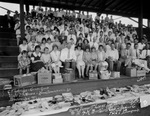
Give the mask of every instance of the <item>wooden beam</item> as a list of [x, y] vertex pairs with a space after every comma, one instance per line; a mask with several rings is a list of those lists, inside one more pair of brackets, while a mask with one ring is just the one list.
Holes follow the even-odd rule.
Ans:
[[130, 2], [120, 8], [121, 11], [124, 11], [128, 9], [130, 5], [134, 4], [132, 3], [136, 4], [132, 1], [130, 1]]
[[87, 6], [89, 7], [91, 4], [91, 2], [92, 4], [94, 0], [91, 0], [88, 4]]
[[139, 40], [141, 40], [143, 36], [143, 0], [140, 0], [139, 5], [139, 31], [140, 29], [139, 34]]
[[[130, 17], [128, 17], [129, 19], [137, 23], [139, 23], [139, 22]], [[142, 25], [147, 28], [147, 26], [143, 24]]]
[[86, 2], [88, 0], [83, 0], [83, 1], [80, 6], [83, 6]]
[[25, 36], [25, 28], [24, 15], [24, 0], [20, 0], [20, 16], [21, 30], [21, 38], [22, 40]]
[[122, 8], [125, 4], [129, 2], [128, 0], [123, 0], [125, 1], [120, 0], [120, 1], [117, 6], [116, 4], [112, 9], [113, 10], [117, 10], [115, 11], [120, 10], [120, 8]]

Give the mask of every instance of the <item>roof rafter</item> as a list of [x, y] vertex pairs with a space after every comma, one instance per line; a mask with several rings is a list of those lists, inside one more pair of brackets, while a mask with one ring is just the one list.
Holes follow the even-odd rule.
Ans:
[[83, 1], [80, 6], [83, 6], [87, 1], [88, 0], [83, 0]]
[[124, 4], [128, 3], [128, 0], [123, 0], [125, 1], [120, 0], [120, 1], [117, 6], [116, 4], [113, 9], [112, 7], [112, 10], [120, 10], [120, 7], [121, 9], [124, 5]]
[[94, 0], [90, 0], [90, 1], [87, 6], [89, 7], [91, 4], [91, 2], [92, 4]]

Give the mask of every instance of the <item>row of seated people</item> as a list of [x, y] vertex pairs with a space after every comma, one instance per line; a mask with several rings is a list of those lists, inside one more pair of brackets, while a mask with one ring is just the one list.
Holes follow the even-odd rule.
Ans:
[[[133, 49], [131, 43], [126, 43], [126, 48], [122, 50], [121, 50], [120, 54], [119, 52], [116, 48], [116, 44], [112, 42], [109, 43], [111, 44], [104, 45], [100, 44], [98, 47], [98, 51], [94, 46], [90, 47], [90, 46], [87, 39], [87, 44], [83, 45], [82, 43], [79, 43], [75, 46], [73, 41], [67, 43], [65, 40], [62, 44], [58, 45], [54, 43], [47, 43], [45, 38], [43, 38], [43, 43], [39, 45], [40, 44], [36, 43], [35, 38], [32, 38], [32, 42], [28, 44], [26, 39], [23, 40], [23, 44], [20, 45], [20, 51], [21, 53], [18, 58], [19, 62], [20, 75], [21, 73], [22, 75], [22, 70], [26, 68], [21, 64], [25, 64], [27, 69], [27, 72], [29, 72], [29, 65], [31, 60], [31, 67], [32, 71], [38, 71], [40, 68], [45, 67], [50, 70], [52, 69], [55, 73], [60, 73], [60, 68], [62, 67], [67, 68], [71, 68], [75, 70], [77, 68], [79, 75], [79, 77], [83, 77], [88, 76], [89, 69], [91, 70], [100, 71], [103, 66], [103, 63], [106, 62], [108, 63], [108, 69], [111, 71], [120, 71], [122, 63], [125, 66], [131, 67], [132, 63], [134, 63], [139, 66], [142, 67], [149, 72], [150, 69], [146, 66], [148, 66], [147, 62], [149, 62], [150, 58], [149, 59], [150, 53], [149, 44], [146, 44], [145, 48], [142, 50], [138, 49], [138, 43], [134, 43]], [[108, 51], [108, 47], [109, 45], [110, 49]], [[51, 51], [48, 49], [51, 48]], [[116, 65], [116, 68], [113, 67]], [[25, 58], [22, 57], [24, 56]]]

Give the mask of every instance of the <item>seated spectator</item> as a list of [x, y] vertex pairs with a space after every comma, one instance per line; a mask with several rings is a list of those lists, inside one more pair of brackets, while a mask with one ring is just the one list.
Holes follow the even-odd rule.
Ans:
[[64, 39], [60, 47], [60, 51], [65, 48], [66, 48], [67, 44], [67, 41], [65, 40]]
[[39, 45], [36, 43], [36, 39], [34, 35], [33, 37], [32, 35], [31, 40], [28, 44], [28, 49], [27, 47], [28, 51], [27, 49], [28, 53], [28, 54], [30, 57], [33, 52], [34, 52], [35, 46]]
[[99, 63], [98, 69], [100, 72], [103, 64], [104, 61], [105, 63], [105, 61], [107, 57], [107, 56], [104, 50], [103, 45], [99, 45], [99, 48], [97, 52], [98, 60], [98, 65]]
[[89, 41], [86, 39], [84, 39], [82, 44], [82, 48], [85, 52], [86, 47], [89, 47], [90, 49]]
[[60, 49], [61, 44], [58, 38], [58, 36], [56, 36], [53, 38], [56, 40], [52, 43], [58, 46], [58, 49]]
[[138, 48], [138, 49], [143, 50], [143, 49], [145, 46], [145, 39], [143, 37], [140, 43], [139, 41]]
[[58, 49], [58, 47], [55, 43], [53, 46], [53, 49], [51, 53], [50, 53], [52, 61], [52, 65], [51, 65], [53, 70], [54, 70], [55, 73], [60, 73], [60, 67], [62, 67], [62, 64], [60, 60], [60, 53], [61, 53]]
[[76, 54], [77, 60], [76, 60], [78, 72], [79, 72], [79, 78], [84, 78], [85, 62], [84, 64], [83, 57], [83, 50], [81, 48], [83, 47], [79, 45], [76, 47]]
[[147, 43], [143, 50], [140, 52], [142, 52], [141, 55], [141, 59], [146, 60], [148, 64], [147, 63], [149, 69], [150, 67], [150, 48], [148, 43]]
[[115, 63], [117, 66], [117, 71], [120, 71], [120, 62], [118, 62], [119, 56], [118, 50], [116, 48], [115, 50], [115, 45], [113, 42], [111, 45], [111, 50], [110, 50], [106, 52], [107, 56], [107, 61], [109, 65], [109, 70], [111, 71], [115, 71], [114, 66]]
[[44, 50], [45, 46], [46, 48], [46, 38], [43, 38], [40, 46], [41, 47], [41, 51], [43, 54]]
[[70, 32], [67, 39], [67, 42], [70, 42], [72, 38], [74, 40], [74, 44], [75, 44], [77, 40], [75, 35], [72, 29], [70, 29]]
[[131, 43], [127, 43], [126, 48], [121, 50], [121, 56], [119, 60], [119, 61], [121, 64], [124, 63], [124, 66], [129, 67], [131, 67], [132, 57], [133, 55], [132, 54]]
[[91, 49], [91, 59], [92, 69], [90, 70], [94, 70], [97, 71], [98, 63], [97, 65], [98, 61], [98, 57], [97, 54], [96, 49], [97, 48], [93, 47]]
[[90, 47], [88, 46], [86, 47], [85, 48], [85, 52], [83, 54], [83, 61], [85, 62], [86, 68], [86, 76], [88, 76], [89, 72], [88, 74], [90, 68], [91, 70], [92, 67], [92, 62], [91, 58]]
[[96, 42], [96, 38], [95, 37], [92, 39], [94, 40], [89, 43], [90, 47], [90, 48], [95, 47], [96, 50], [98, 50], [98, 43]]
[[31, 40], [32, 35], [33, 37], [33, 32], [31, 28], [28, 33], [27, 35], [26, 33], [25, 39], [26, 37], [28, 44]]
[[82, 46], [83, 43], [82, 38], [78, 38], [77, 41], [76, 46]]
[[49, 48], [49, 54], [52, 50], [52, 48], [53, 44], [50, 38], [49, 39], [48, 37], [47, 42], [45, 46]]
[[42, 41], [42, 40], [44, 37], [43, 33], [40, 31], [37, 33], [36, 40], [36, 41], [39, 45]]
[[23, 43], [19, 45], [19, 49], [20, 53], [25, 50], [26, 51], [28, 51], [28, 48], [27, 39], [24, 38], [23, 41]]
[[44, 53], [42, 54], [41, 59], [43, 62], [46, 68], [46, 69], [51, 71], [51, 56], [50, 56], [48, 47], [45, 47], [44, 49]]
[[60, 57], [60, 59], [63, 63], [65, 67], [66, 68], [72, 68], [75, 72], [76, 62], [76, 55], [74, 49], [71, 49], [71, 43], [69, 42], [66, 48], [62, 49]]
[[21, 54], [18, 58], [18, 62], [19, 74], [22, 75], [22, 71], [25, 70], [26, 70], [26, 74], [30, 73], [29, 72], [30, 66], [30, 58], [29, 60], [27, 51], [23, 50], [21, 53]]
[[36, 48], [35, 49], [31, 56], [31, 69], [34, 73], [35, 72], [42, 68], [42, 67], [46, 67], [45, 66], [42, 60], [41, 59], [41, 55], [42, 55], [40, 51], [41, 51], [41, 49], [39, 45], [38, 45], [34, 47]]

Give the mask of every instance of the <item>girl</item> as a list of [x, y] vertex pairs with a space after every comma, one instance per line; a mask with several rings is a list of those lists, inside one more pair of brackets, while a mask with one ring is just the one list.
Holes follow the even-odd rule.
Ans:
[[45, 65], [46, 69], [51, 71], [51, 58], [49, 52], [49, 50], [46, 46], [44, 49], [44, 53], [42, 54], [41, 59]]
[[83, 54], [83, 61], [85, 62], [86, 68], [86, 76], [88, 76], [88, 72], [91, 66], [91, 61], [92, 63], [91, 58], [90, 47], [88, 45], [85, 49], [85, 52]]
[[30, 73], [29, 72], [30, 64], [30, 59], [28, 58], [27, 51], [23, 50], [21, 53], [21, 54], [18, 58], [18, 63], [19, 61], [18, 66], [19, 70], [19, 74], [22, 75], [22, 71], [25, 70], [26, 70], [26, 74]]
[[40, 46], [41, 47], [41, 51], [43, 54], [44, 50], [45, 46], [46, 48], [46, 38], [44, 38], [43, 37], [42, 42]]
[[60, 56], [60, 51], [58, 50], [58, 46], [54, 44], [53, 47], [53, 49], [51, 53], [50, 52], [52, 63], [52, 67], [55, 73], [60, 73], [60, 68], [62, 64], [61, 65]]
[[47, 46], [49, 50], [49, 54], [52, 50], [52, 48], [53, 44], [50, 38], [47, 39], [46, 48]]
[[41, 52], [40, 51], [41, 49], [39, 45], [35, 46], [35, 49], [32, 55], [31, 56], [31, 62], [32, 60], [31, 68], [33, 72], [36, 72], [43, 67], [45, 67], [44, 64], [41, 59]]
[[23, 43], [19, 45], [19, 49], [20, 53], [25, 50], [26, 52], [28, 50], [27, 39], [24, 38], [23, 41]]
[[90, 47], [88, 39], [84, 39], [83, 41], [82, 48], [84, 50], [88, 47]]
[[98, 64], [97, 66], [98, 58], [96, 51], [96, 49], [97, 48], [93, 47], [91, 49], [91, 57], [92, 63], [91, 61], [92, 65], [92, 69], [91, 70], [95, 69], [93, 70], [97, 71], [97, 68]]
[[77, 67], [79, 74], [79, 78], [82, 78], [80, 77], [84, 78], [84, 76], [85, 64], [83, 60], [83, 49], [82, 51], [81, 46], [78, 45], [76, 48], [76, 53], [77, 59], [76, 63], [77, 61]]

